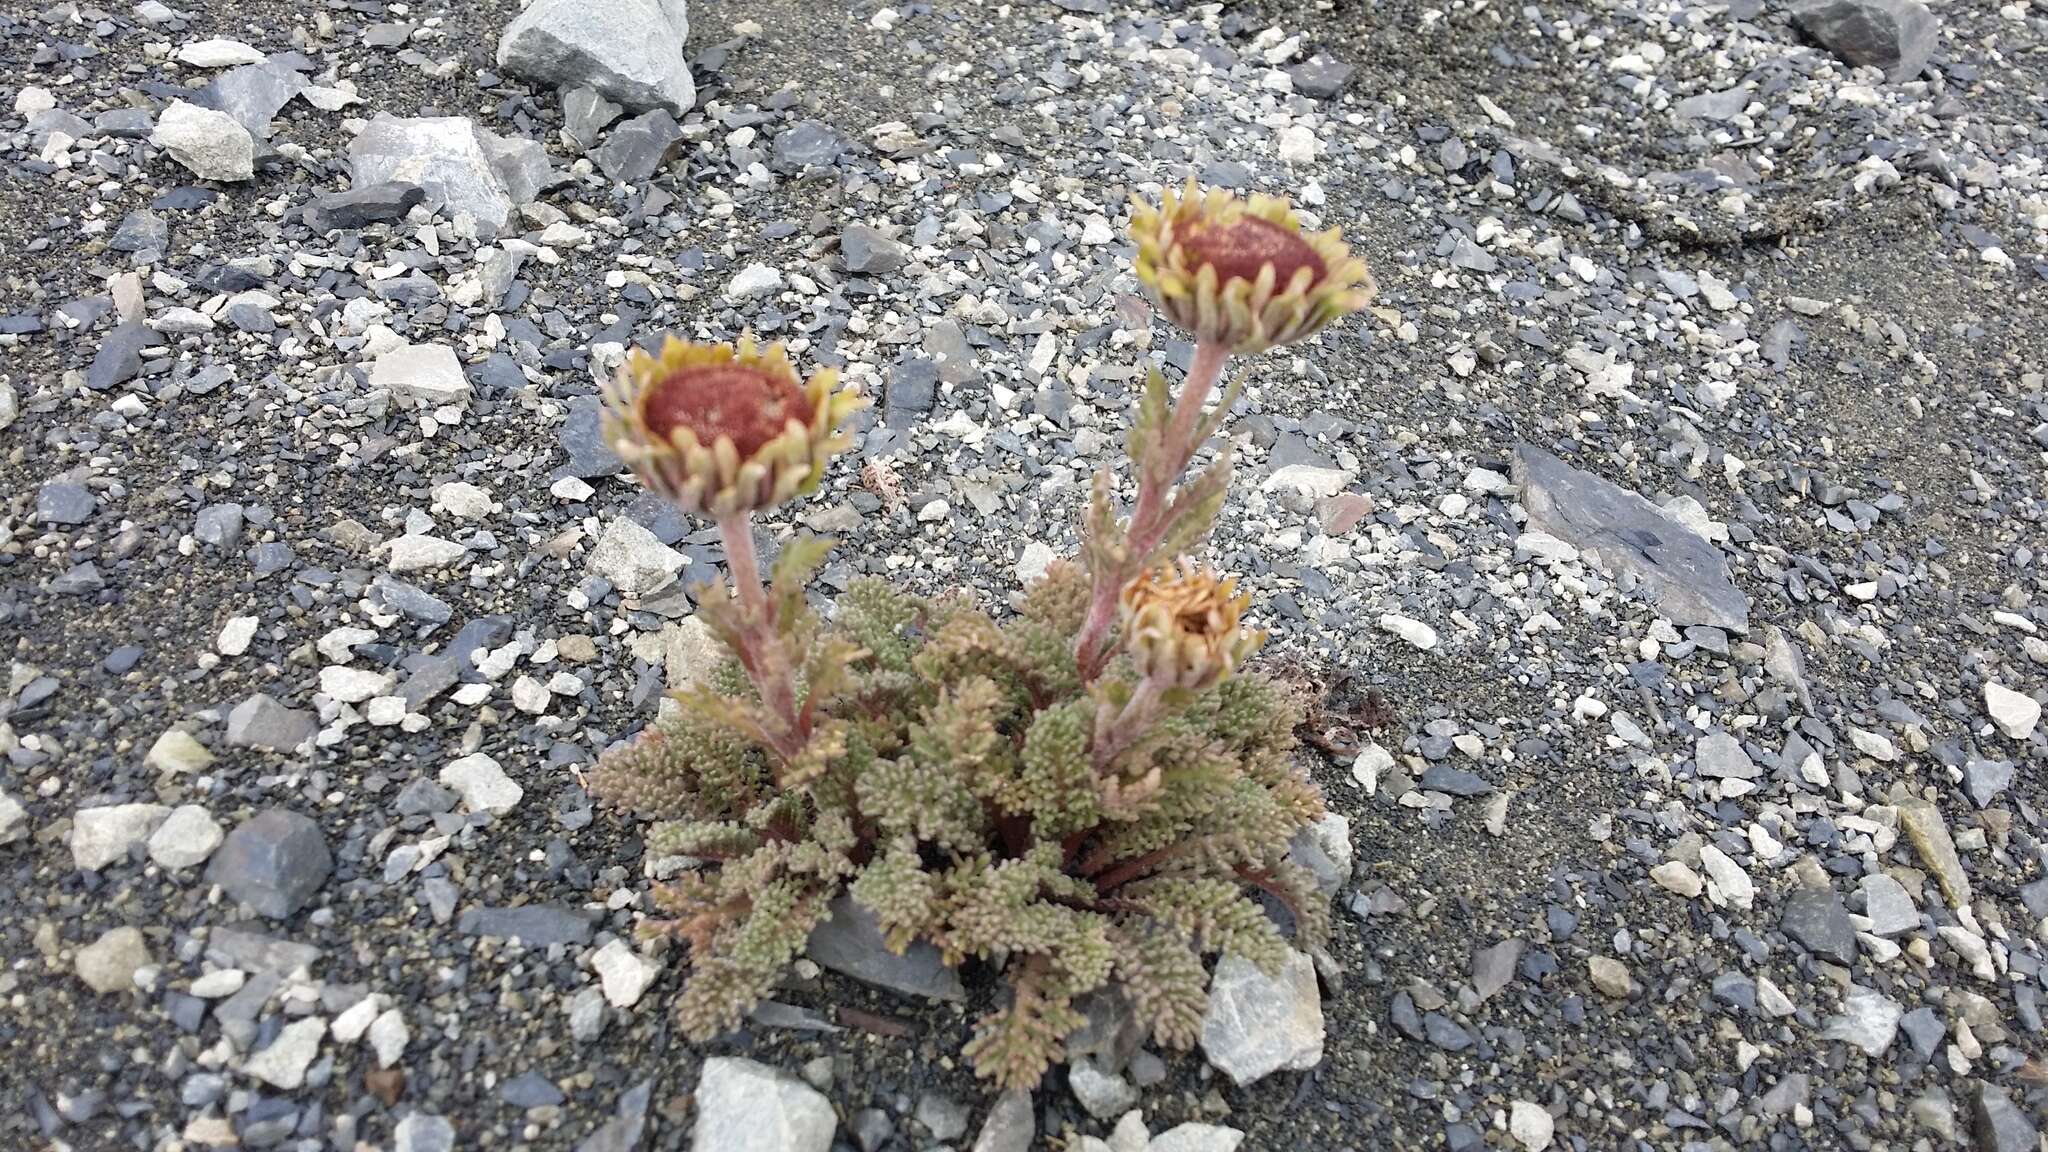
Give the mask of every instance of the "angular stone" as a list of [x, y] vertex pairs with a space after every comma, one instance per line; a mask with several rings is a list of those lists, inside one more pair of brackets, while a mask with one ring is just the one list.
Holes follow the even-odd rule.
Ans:
[[1793, 21], [1805, 34], [1850, 65], [1882, 68], [1892, 82], [1910, 80], [1920, 73], [1938, 44], [1939, 28], [1934, 12], [1917, 0], [1801, 0], [1791, 11]]
[[1787, 898], [1780, 921], [1780, 930], [1814, 954], [1846, 965], [1854, 962], [1857, 945], [1854, 927], [1839, 897], [1829, 888], [1802, 887]]
[[172, 869], [195, 867], [204, 863], [223, 842], [224, 833], [207, 809], [201, 805], [187, 804], [172, 810], [166, 819], [149, 838], [148, 851], [151, 859], [160, 866]]
[[1426, 767], [1419, 781], [1419, 787], [1425, 790], [1439, 792], [1452, 796], [1470, 798], [1493, 792], [1493, 786], [1475, 773], [1437, 762]]
[[1242, 1131], [1222, 1126], [1197, 1123], [1183, 1123], [1153, 1138], [1145, 1148], [1145, 1152], [1236, 1152], [1246, 1137]]
[[840, 237], [840, 251], [847, 271], [857, 274], [880, 274], [895, 271], [907, 262], [908, 250], [904, 245], [871, 226], [859, 223], [846, 225]]
[[1010, 1089], [997, 1098], [975, 1139], [971, 1152], [1029, 1152], [1035, 1135], [1035, 1117], [1030, 1093], [1019, 1089]]
[[1513, 473], [1530, 518], [1528, 527], [1573, 544], [1597, 566], [1636, 578], [1664, 615], [1680, 626], [1703, 625], [1747, 633], [1749, 598], [1736, 586], [1718, 549], [1638, 495], [1566, 463], [1531, 444], [1518, 444]]
[[1873, 873], [1863, 877], [1861, 884], [1864, 899], [1864, 915], [1873, 922], [1871, 932], [1879, 937], [1888, 937], [1917, 929], [1921, 923], [1920, 915], [1910, 895], [1901, 883], [1884, 873]]
[[70, 481], [51, 481], [38, 488], [34, 518], [40, 523], [72, 526], [84, 523], [91, 518], [97, 508], [97, 501], [89, 488], [82, 484]]
[[427, 202], [450, 217], [466, 213], [493, 235], [504, 229], [517, 202], [509, 175], [517, 154], [464, 117], [398, 118], [380, 114], [349, 145], [354, 188], [390, 183], [411, 184], [422, 188]]
[[606, 138], [603, 144], [590, 152], [592, 158], [611, 180], [618, 183], [641, 184], [653, 178], [675, 158], [681, 147], [682, 131], [674, 116], [667, 109], [657, 108], [618, 125]]
[[602, 131], [619, 117], [623, 110], [621, 105], [608, 100], [594, 88], [578, 87], [566, 91], [562, 98], [565, 134], [579, 147], [586, 150], [596, 144]]
[[631, 1008], [638, 1002], [660, 973], [661, 966], [643, 958], [621, 939], [614, 938], [592, 956], [592, 968], [599, 976], [602, 990], [607, 1001], [613, 1008]]
[[497, 50], [497, 63], [505, 73], [554, 87], [592, 89], [630, 109], [661, 109], [678, 116], [692, 108], [696, 90], [683, 52], [689, 29], [686, 0], [608, 0], [602, 4], [580, 0], [535, 0], [507, 28]]
[[304, 1084], [306, 1074], [317, 1055], [328, 1028], [326, 1021], [318, 1017], [308, 1017], [286, 1024], [267, 1047], [249, 1057], [242, 1066], [246, 1074], [282, 1090], [295, 1091]]
[[589, 565], [592, 572], [607, 579], [622, 593], [629, 596], [644, 596], [668, 586], [688, 561], [683, 554], [664, 544], [647, 528], [625, 516], [619, 516], [608, 523], [590, 557]]
[[161, 113], [150, 142], [201, 179], [231, 182], [247, 181], [254, 177], [255, 142], [250, 132], [230, 115], [181, 100], [175, 100]]
[[1076, 1099], [1089, 1114], [1099, 1120], [1108, 1120], [1122, 1115], [1138, 1104], [1139, 1096], [1137, 1089], [1121, 1076], [1103, 1069], [1093, 1061], [1086, 1058], [1070, 1062], [1067, 1075], [1069, 1086]]
[[206, 874], [207, 882], [221, 886], [230, 898], [250, 906], [260, 915], [274, 919], [289, 918], [306, 905], [325, 882], [332, 869], [332, 859], [321, 827], [307, 816], [281, 809], [266, 809], [235, 828], [213, 856]]
[[410, 344], [384, 353], [377, 358], [369, 375], [370, 387], [389, 390], [392, 395], [434, 406], [466, 403], [472, 395], [472, 387], [454, 350], [444, 344]]
[[830, 918], [813, 929], [807, 944], [807, 956], [820, 966], [872, 985], [911, 996], [950, 1001], [962, 1001], [966, 996], [957, 971], [944, 965], [938, 949], [922, 941], [913, 942], [902, 956], [888, 950], [875, 915], [848, 895], [840, 895], [829, 906]]
[[134, 379], [141, 372], [143, 350], [161, 345], [163, 339], [144, 322], [138, 319], [119, 323], [103, 337], [86, 374], [86, 386], [95, 391], [106, 391]]
[[1872, 1058], [1880, 1057], [1893, 1043], [1904, 1011], [1898, 1003], [1870, 989], [1852, 985], [1843, 1000], [1841, 1014], [1826, 1019], [1823, 1034], [1824, 1038], [1854, 1044]]
[[1290, 951], [1278, 974], [1270, 976], [1243, 958], [1228, 954], [1218, 962], [1211, 982], [1209, 1006], [1199, 1035], [1206, 1059], [1242, 1087], [1280, 1069], [1299, 1071], [1314, 1068], [1323, 1058], [1324, 1020], [1313, 962], [1302, 953]]
[[2042, 705], [2031, 697], [1988, 680], [1983, 688], [1986, 711], [1998, 729], [2009, 738], [2021, 742], [2028, 741], [2041, 718]]
[[639, 1147], [645, 1128], [654, 1082], [650, 1079], [643, 1081], [620, 1095], [614, 1116], [577, 1146], [577, 1152], [635, 1152]]
[[2011, 761], [1995, 761], [1971, 758], [1963, 766], [1963, 790], [1978, 809], [1988, 808], [2014, 781], [2016, 769]]
[[1471, 969], [1471, 975], [1474, 992], [1482, 1003], [1504, 990], [1512, 980], [1524, 948], [1524, 942], [1517, 938], [1510, 938], [1474, 953]]
[[692, 1152], [829, 1152], [838, 1123], [831, 1102], [804, 1082], [774, 1068], [743, 1058], [713, 1057], [705, 1060], [695, 1096], [697, 1114], [692, 1132]]
[[458, 929], [467, 935], [506, 939], [517, 938], [529, 948], [543, 949], [559, 945], [578, 945], [587, 943], [592, 937], [597, 916], [592, 912], [555, 905], [537, 904], [512, 907], [470, 907], [463, 912], [458, 921]]
[[211, 38], [181, 45], [173, 54], [175, 61], [197, 68], [210, 69], [225, 68], [256, 63], [264, 59], [264, 54], [253, 46], [241, 41], [224, 38]]
[[772, 156], [777, 166], [786, 169], [831, 165], [846, 148], [846, 142], [831, 126], [814, 119], [805, 119], [775, 136], [772, 148]]
[[75, 969], [81, 980], [96, 993], [103, 995], [133, 990], [135, 972], [152, 962], [145, 938], [139, 929], [124, 925], [107, 931], [92, 944], [79, 949], [75, 958]]
[[1694, 760], [1697, 773], [1702, 777], [1754, 780], [1761, 776], [1762, 770], [1752, 759], [1733, 736], [1724, 731], [1717, 730], [1700, 737], [1696, 744]]
[[1588, 958], [1590, 978], [1596, 989], [1604, 995], [1617, 999], [1629, 996], [1633, 990], [1632, 976], [1626, 966], [1620, 961], [1610, 957], [1596, 955]]
[[314, 712], [290, 709], [267, 694], [257, 693], [244, 700], [228, 714], [227, 741], [230, 746], [255, 748], [282, 753], [294, 752], [318, 731], [318, 719]]
[[171, 809], [163, 805], [147, 803], [96, 806], [80, 809], [73, 816], [69, 844], [75, 868], [86, 871], [99, 871], [127, 857], [131, 848], [144, 843], [170, 815]]
[[236, 68], [217, 77], [196, 99], [200, 104], [228, 115], [256, 140], [269, 137], [271, 122], [286, 104], [306, 86], [304, 78], [287, 64], [285, 57], [272, 57], [265, 60]]
[[1969, 905], [1973, 899], [1971, 887], [1953, 840], [1937, 808], [1931, 803], [1915, 797], [1906, 797], [1896, 802], [1900, 826], [1922, 862], [1934, 875], [1950, 905], [1959, 908]]
[[447, 764], [439, 774], [439, 783], [457, 793], [472, 811], [488, 811], [498, 815], [510, 811], [523, 799], [523, 788], [507, 776], [497, 761], [485, 753], [474, 753]]
[[1354, 66], [1318, 53], [1306, 61], [1286, 69], [1296, 92], [1313, 99], [1334, 99], [1341, 95], [1355, 71]]
[[304, 209], [302, 215], [307, 225], [317, 232], [358, 229], [380, 223], [393, 223], [404, 219], [411, 209], [425, 201], [426, 192], [416, 184], [393, 182], [367, 184], [346, 190], [318, 194]]
[[1979, 1082], [1973, 1100], [1973, 1132], [1980, 1152], [2038, 1152], [2040, 1142], [2036, 1129], [2025, 1111], [2014, 1103], [2005, 1090], [1989, 1082]]

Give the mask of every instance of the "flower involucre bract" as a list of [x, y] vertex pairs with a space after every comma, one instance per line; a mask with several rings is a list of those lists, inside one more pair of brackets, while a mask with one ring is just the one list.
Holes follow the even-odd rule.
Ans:
[[1265, 633], [1241, 628], [1241, 617], [1251, 598], [1236, 591], [1235, 582], [1184, 561], [1154, 569], [1132, 580], [1122, 594], [1125, 645], [1140, 677], [1168, 687], [1199, 691], [1211, 687], [1237, 670], [1265, 639]]
[[716, 517], [768, 507], [817, 489], [829, 459], [850, 445], [850, 437], [838, 428], [848, 414], [866, 405], [853, 389], [837, 390], [838, 371], [823, 368], [801, 383], [781, 344], [760, 349], [750, 336], [736, 344], [689, 342], [666, 336], [658, 356], [634, 348], [606, 392], [603, 431], [608, 444], [649, 488], [686, 510]]
[[1191, 181], [1182, 192], [1166, 191], [1160, 206], [1133, 201], [1130, 235], [1137, 248], [1135, 273], [1165, 316], [1201, 341], [1215, 342], [1243, 355], [1304, 340], [1339, 318], [1364, 308], [1376, 294], [1376, 285], [1365, 263], [1351, 255], [1338, 229], [1306, 234], [1285, 199], [1258, 194], [1242, 199], [1218, 188], [1203, 192]]

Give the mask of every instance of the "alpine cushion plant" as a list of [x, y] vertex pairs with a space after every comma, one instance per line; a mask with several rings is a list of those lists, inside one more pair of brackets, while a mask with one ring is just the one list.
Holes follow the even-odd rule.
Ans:
[[1079, 563], [1057, 562], [1028, 589], [1016, 616], [997, 621], [962, 597], [918, 598], [877, 579], [853, 583], [823, 620], [803, 594], [830, 543], [803, 536], [786, 542], [765, 585], [755, 561], [751, 513], [816, 489], [831, 457], [848, 446], [839, 424], [863, 402], [826, 370], [801, 383], [782, 349], [666, 342], [658, 356], [635, 352], [607, 396], [606, 437], [645, 485], [720, 528], [733, 586], [703, 591], [699, 611], [732, 658], [704, 683], [676, 694], [680, 710], [602, 758], [592, 785], [608, 801], [652, 821], [648, 850], [701, 862], [652, 895], [664, 917], [646, 928], [688, 942], [689, 974], [676, 1005], [685, 1033], [702, 1041], [734, 1027], [774, 985], [842, 894], [872, 912], [890, 949], [928, 942], [949, 965], [999, 964], [1010, 984], [1005, 1003], [978, 1022], [967, 1052], [978, 1072], [1004, 1088], [1034, 1086], [1084, 1020], [1075, 1000], [1105, 987], [1121, 993], [1161, 1045], [1193, 1045], [1207, 1005], [1207, 955], [1232, 953], [1272, 969], [1289, 945], [1261, 895], [1285, 906], [1299, 944], [1318, 945], [1329, 913], [1312, 875], [1287, 858], [1291, 838], [1322, 815], [1321, 794], [1294, 758], [1298, 701], [1244, 664], [1264, 638], [1241, 622], [1250, 600], [1232, 582], [1182, 558], [1211, 528], [1228, 486], [1228, 451], [1185, 486], [1187, 467], [1225, 419], [1236, 385], [1202, 411], [1229, 357], [1301, 340], [1370, 300], [1371, 278], [1334, 234], [1305, 234], [1283, 201], [1194, 192], [1132, 211], [1138, 276], [1164, 314], [1197, 337], [1195, 364], [1178, 396], [1152, 371], [1129, 439], [1138, 491], [1129, 519], [1116, 517], [1113, 474], [1097, 475]]

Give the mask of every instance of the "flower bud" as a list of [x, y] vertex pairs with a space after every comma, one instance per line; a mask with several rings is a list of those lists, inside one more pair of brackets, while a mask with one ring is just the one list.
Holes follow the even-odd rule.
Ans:
[[1213, 686], [1237, 670], [1265, 639], [1264, 632], [1243, 630], [1239, 624], [1250, 595], [1236, 592], [1234, 579], [1220, 579], [1213, 572], [1184, 562], [1155, 568], [1133, 580], [1122, 592], [1124, 644], [1141, 678], [1159, 682], [1162, 687], [1199, 691]]

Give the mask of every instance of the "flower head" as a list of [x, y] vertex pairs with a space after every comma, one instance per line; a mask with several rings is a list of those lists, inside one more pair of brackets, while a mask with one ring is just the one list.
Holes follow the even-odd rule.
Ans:
[[1160, 681], [1166, 686], [1200, 691], [1216, 684], [1236, 670], [1263, 643], [1265, 633], [1241, 629], [1241, 617], [1251, 598], [1236, 591], [1234, 579], [1224, 579], [1184, 561], [1176, 565], [1165, 565], [1142, 574], [1125, 587], [1122, 596], [1125, 644], [1142, 678]]
[[852, 390], [836, 390], [837, 370], [823, 368], [801, 383], [781, 344], [760, 350], [750, 336], [737, 344], [694, 344], [666, 336], [658, 356], [634, 348], [606, 394], [603, 430], [608, 444], [648, 487], [686, 510], [718, 516], [770, 506], [817, 488], [829, 458], [848, 447], [849, 439], [837, 426], [865, 402]]
[[1202, 341], [1215, 341], [1242, 355], [1304, 340], [1335, 320], [1365, 307], [1377, 292], [1365, 263], [1351, 256], [1337, 229], [1306, 234], [1285, 199], [1255, 194], [1245, 200], [1221, 189], [1201, 193], [1191, 181], [1183, 192], [1167, 191], [1160, 206], [1134, 201], [1130, 233], [1138, 249], [1135, 272], [1163, 314]]

